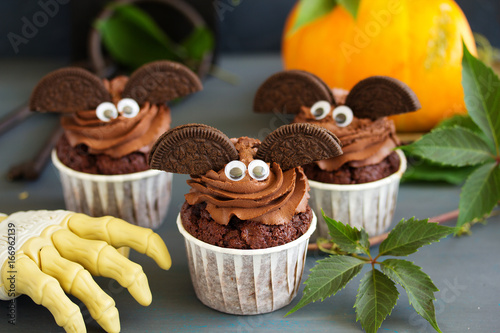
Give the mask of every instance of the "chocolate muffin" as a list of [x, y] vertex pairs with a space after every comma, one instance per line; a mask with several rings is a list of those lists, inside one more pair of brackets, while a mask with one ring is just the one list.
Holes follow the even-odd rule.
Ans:
[[[167, 61], [160, 61], [147, 64], [138, 69], [129, 77], [119, 76], [111, 80], [101, 80], [86, 70], [73, 67], [60, 69], [49, 74], [42, 79], [32, 93], [30, 104], [32, 110], [44, 112], [62, 112], [61, 123], [64, 130], [63, 138], [56, 148], [58, 158], [67, 166], [74, 170], [87, 173], [108, 175], [138, 172], [149, 169], [146, 158], [155, 140], [170, 127], [171, 119], [170, 110], [166, 102], [202, 89], [201, 83], [195, 74], [183, 65]], [[122, 166], [123, 162], [133, 162], [128, 166]]]
[[[204, 177], [194, 177], [187, 183], [193, 187], [186, 196], [186, 200], [181, 210], [181, 219], [186, 230], [195, 237], [205, 242], [216, 246], [239, 249], [262, 249], [286, 244], [302, 236], [309, 228], [313, 214], [307, 203], [309, 197], [306, 177], [300, 167], [282, 172], [278, 165], [271, 165], [268, 179], [256, 180], [249, 175], [236, 182], [226, 176], [225, 169], [217, 173], [209, 171]], [[259, 140], [243, 137], [231, 140], [239, 154], [239, 160], [249, 166], [260, 144]], [[229, 199], [237, 202], [237, 206], [228, 204]], [[220, 201], [225, 201], [224, 207], [218, 207]], [[281, 182], [281, 187], [274, 183]], [[246, 207], [241, 210], [240, 205]]]
[[82, 68], [72, 67], [59, 69], [43, 77], [33, 91], [30, 100], [30, 108], [35, 111], [61, 113], [61, 124], [64, 131], [52, 154], [52, 159], [60, 174], [67, 209], [92, 216], [113, 215], [144, 227], [157, 228], [165, 217], [170, 199], [171, 175], [150, 170], [147, 157], [153, 144], [160, 135], [170, 127], [171, 117], [167, 102], [203, 89], [197, 76], [183, 65], [168, 61], [157, 61], [142, 66], [129, 77], [119, 76], [111, 80], [101, 79]]
[[[259, 112], [278, 112], [295, 114], [293, 123], [312, 123], [328, 129], [338, 137], [342, 145], [343, 154], [332, 158], [313, 162], [303, 167], [311, 185], [311, 201], [314, 211], [323, 210], [327, 216], [356, 227], [363, 227], [372, 236], [382, 233], [390, 225], [395, 205], [399, 180], [406, 167], [406, 161], [403, 153], [395, 150], [400, 144], [396, 134], [394, 123], [387, 116], [419, 110], [420, 106], [418, 99], [410, 88], [402, 82], [389, 77], [379, 76], [370, 77], [357, 83], [350, 91], [329, 88], [320, 78], [303, 71], [294, 70], [275, 73], [263, 83], [257, 92], [254, 101], [254, 111]], [[325, 224], [318, 224], [319, 236], [328, 237], [328, 229]]]
[[217, 129], [205, 125], [190, 124], [174, 128], [162, 135], [153, 147], [149, 160], [151, 168], [176, 173], [191, 174], [187, 182], [190, 187], [177, 220], [177, 225], [185, 240], [192, 281], [198, 298], [206, 305], [217, 310], [233, 314], [258, 314], [276, 310], [290, 303], [297, 291], [303, 270], [308, 241], [316, 226], [316, 218], [308, 204], [309, 190], [307, 178], [300, 166], [315, 160], [337, 156], [342, 153], [337, 137], [327, 130], [313, 124], [292, 124], [281, 127], [266, 137], [264, 141], [245, 137], [230, 139]]
[[[191, 124], [175, 128], [163, 135], [154, 146], [150, 158], [151, 167], [172, 172], [180, 172], [192, 174], [187, 182], [191, 189], [185, 196], [186, 201], [181, 210], [181, 218], [185, 229], [196, 238], [216, 246], [240, 249], [259, 249], [282, 245], [291, 242], [303, 235], [309, 228], [313, 214], [308, 204], [309, 190], [307, 178], [299, 164], [327, 156], [335, 156], [341, 154], [340, 146], [336, 137], [327, 130], [317, 126], [306, 124], [289, 125], [269, 135], [263, 143], [256, 139], [245, 137], [230, 139], [216, 129], [203, 125]], [[308, 145], [308, 152], [299, 154], [288, 152], [304, 145]], [[205, 167], [199, 170], [200, 165]]]

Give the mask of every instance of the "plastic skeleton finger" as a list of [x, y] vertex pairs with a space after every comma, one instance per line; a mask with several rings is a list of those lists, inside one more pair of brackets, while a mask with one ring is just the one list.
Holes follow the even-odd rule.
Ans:
[[[62, 327], [68, 332], [85, 332], [86, 330], [82, 315], [78, 306], [70, 301], [55, 278], [41, 272], [38, 266], [28, 257], [22, 253], [16, 257], [16, 273], [14, 276], [15, 282], [15, 290], [17, 294], [25, 294], [32, 298], [34, 302], [47, 308], [53, 315], [57, 324]], [[4, 265], [2, 271], [3, 283], [9, 285], [9, 280], [13, 275], [8, 273], [8, 265]]]
[[123, 256], [114, 248], [103, 241], [88, 240], [78, 237], [67, 229], [62, 229], [57, 231], [52, 235], [52, 239], [56, 248], [63, 257], [79, 263], [87, 269], [92, 275], [109, 277], [118, 281], [123, 287], [127, 288], [132, 296], [142, 305], [150, 305], [152, 298], [146, 276], [142, 270], [141, 266], [132, 262]]
[[117, 248], [127, 246], [154, 259], [159, 266], [164, 269], [169, 269], [171, 265], [171, 259], [167, 249], [160, 236], [149, 229], [139, 227], [126, 222], [120, 219], [109, 216], [98, 218], [90, 218], [83, 214], [75, 214], [68, 220], [68, 228], [74, 233], [82, 238], [96, 240], [102, 240]]
[[[118, 253], [110, 244], [117, 246], [129, 246], [155, 259], [161, 267], [170, 268], [170, 258], [167, 248], [159, 236], [148, 229], [135, 226], [131, 229], [125, 221], [109, 217], [96, 219], [80, 214], [59, 210], [61, 211], [41, 211], [19, 212], [6, 217], [0, 214], [0, 263], [1, 267], [0, 290], [0, 299], [9, 300], [21, 294], [27, 294], [37, 303], [47, 307], [51, 312], [59, 325], [69, 332], [86, 331], [79, 308], [68, 299], [64, 292], [71, 293], [83, 301], [96, 321], [108, 332], [120, 331], [120, 327], [117, 310], [113, 301], [93, 280], [89, 272], [99, 275], [112, 277], [129, 289], [131, 293], [141, 304], [146, 305], [151, 302], [151, 293], [148, 286], [147, 279], [140, 266], [130, 261]], [[12, 265], [15, 265], [16, 275], [15, 293], [9, 290]], [[9, 243], [11, 237], [15, 238], [15, 250]], [[81, 254], [82, 245], [86, 256]], [[80, 236], [73, 234], [74, 229]], [[98, 240], [87, 240], [82, 238], [89, 238]], [[75, 262], [83, 263], [83, 267]]]
[[[40, 254], [40, 259], [42, 271], [48, 275], [56, 277], [64, 291], [73, 295], [79, 299], [84, 303], [92, 317], [97, 321], [102, 328], [108, 332], [118, 332], [120, 329], [119, 315], [113, 299], [102, 290], [92, 278], [91, 274], [80, 265], [61, 257], [57, 250], [52, 246], [46, 246], [41, 249]], [[88, 295], [92, 295], [92, 297], [85, 297]]]
[[[54, 225], [45, 229], [40, 236], [27, 240], [23, 247], [24, 253], [37, 264], [44, 273], [56, 278], [64, 291], [80, 299], [86, 306], [93, 318], [108, 332], [119, 331], [120, 325], [118, 311], [115, 306], [114, 300], [104, 292], [100, 288], [92, 278], [91, 274], [80, 265], [62, 258], [52, 244], [51, 235], [56, 231], [61, 229], [59, 225]], [[86, 295], [95, 295], [92, 297], [86, 297]]]

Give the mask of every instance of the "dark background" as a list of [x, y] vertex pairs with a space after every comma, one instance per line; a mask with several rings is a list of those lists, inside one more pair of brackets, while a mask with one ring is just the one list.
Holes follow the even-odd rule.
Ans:
[[[0, 5], [0, 57], [54, 57], [74, 60], [78, 58], [86, 57], [87, 32], [92, 19], [108, 1], [96, 0], [1, 0]], [[218, 31], [218, 53], [279, 52], [281, 34], [285, 19], [296, 0], [188, 0], [193, 4], [203, 13], [208, 23]], [[494, 46], [500, 47], [500, 0], [456, 0], [465, 13], [473, 30], [486, 36]], [[68, 4], [60, 4], [58, 13], [49, 19], [26, 44], [19, 45], [19, 52], [15, 52], [8, 38], [9, 33], [21, 34], [21, 30], [23, 26], [23, 17], [31, 21], [34, 15], [42, 9], [39, 2], [46, 3], [50, 1], [54, 2], [59, 1]]]

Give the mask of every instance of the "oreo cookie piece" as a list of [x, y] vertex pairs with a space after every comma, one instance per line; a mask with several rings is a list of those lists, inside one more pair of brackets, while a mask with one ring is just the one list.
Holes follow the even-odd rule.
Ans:
[[153, 152], [156, 151], [158, 146], [162, 144], [166, 136], [168, 136], [173, 135], [173, 131], [174, 132], [180, 131], [186, 128], [213, 128], [207, 125], [201, 124], [189, 123], [191, 124], [186, 124], [177, 126], [168, 130], [161, 135], [152, 146], [148, 159], [148, 163], [151, 167], [152, 164]]
[[224, 165], [233, 160], [238, 160], [238, 153], [234, 145], [227, 136], [220, 131], [210, 126], [198, 124], [189, 124], [177, 127], [166, 132], [157, 140], [152, 149], [149, 158], [149, 164], [152, 169], [158, 169], [173, 173], [197, 175], [202, 175], [211, 170], [217, 171], [223, 169]]
[[162, 104], [180, 97], [183, 97], [195, 92], [202, 90], [202, 84], [198, 76], [185, 66], [176, 62], [166, 61], [156, 61], [142, 66], [133, 73], [126, 85], [122, 94], [123, 98], [132, 98], [141, 105], [147, 101], [154, 104]]
[[333, 95], [329, 87], [318, 77], [308, 72], [297, 70], [290, 70], [277, 73], [268, 78], [259, 88], [254, 98], [253, 108], [254, 112], [261, 113], [268, 113], [273, 112], [293, 114], [297, 114], [300, 110], [302, 106], [311, 107], [316, 101], [325, 100], [331, 104], [335, 104]]
[[350, 107], [357, 118], [368, 118], [374, 120], [382, 117], [415, 111], [421, 108], [420, 102], [414, 92], [403, 82], [393, 78], [384, 76], [372, 76], [357, 83], [351, 90], [347, 96], [345, 104]]
[[287, 170], [319, 160], [331, 158], [342, 154], [341, 144], [338, 138], [330, 131], [320, 126], [307, 123], [295, 123], [287, 125], [281, 126], [266, 137], [260, 146], [256, 155], [256, 159], [260, 159], [270, 163], [275, 162], [279, 164], [282, 170]]
[[42, 78], [33, 91], [30, 98], [29, 106], [30, 110], [44, 112], [54, 112], [69, 113], [96, 108], [101, 102], [111, 101], [111, 96], [100, 79], [95, 75], [84, 69], [76, 67], [69, 67], [54, 71]]

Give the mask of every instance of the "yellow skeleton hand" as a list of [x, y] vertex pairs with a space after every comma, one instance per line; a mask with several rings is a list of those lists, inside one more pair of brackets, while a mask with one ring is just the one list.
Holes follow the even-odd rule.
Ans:
[[18, 212], [8, 216], [0, 216], [0, 263], [1, 267], [0, 292], [0, 300], [9, 300], [23, 294], [29, 295], [35, 303], [43, 305], [52, 313], [57, 324], [69, 332], [85, 332], [86, 328], [79, 307], [70, 301], [65, 292], [73, 295], [78, 298], [85, 304], [93, 318], [108, 332], [120, 332], [119, 316], [113, 299], [109, 296], [96, 284], [91, 275], [108, 277], [117, 280], [142, 305], [146, 306], [151, 303], [152, 297], [146, 277], [140, 265], [132, 262], [120, 254], [115, 248], [129, 247], [154, 259], [162, 269], [169, 269], [171, 264], [170, 254], [160, 236], [149, 229], [136, 226], [110, 216], [95, 218], [72, 212], [59, 210], [57, 211], [38, 211]]

